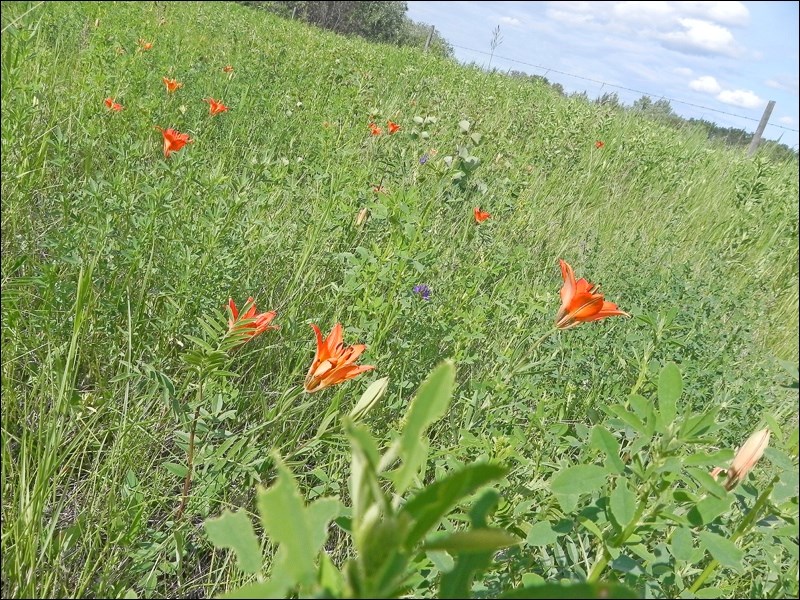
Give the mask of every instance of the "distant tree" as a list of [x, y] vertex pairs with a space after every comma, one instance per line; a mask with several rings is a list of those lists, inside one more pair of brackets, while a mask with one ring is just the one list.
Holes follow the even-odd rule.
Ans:
[[595, 103], [599, 105], [605, 105], [613, 107], [621, 107], [621, 103], [617, 93], [615, 92], [607, 92], [601, 95], [596, 99]]
[[[301, 19], [313, 25], [345, 35], [356, 35], [372, 41], [400, 45], [410, 45], [422, 48], [431, 29], [427, 26], [413, 21], [407, 17], [407, 1], [338, 1], [276, 0], [272, 1], [242, 0], [240, 4], [266, 10], [283, 17]], [[442, 56], [453, 57], [453, 47], [435, 31], [429, 51]]]

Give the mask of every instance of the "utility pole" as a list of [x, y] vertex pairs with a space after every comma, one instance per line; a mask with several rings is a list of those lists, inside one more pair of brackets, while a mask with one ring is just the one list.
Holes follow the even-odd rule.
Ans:
[[757, 149], [766, 126], [776, 103], [774, 100], [770, 100], [767, 105], [747, 151], [747, 157], [751, 156], [755, 153]]

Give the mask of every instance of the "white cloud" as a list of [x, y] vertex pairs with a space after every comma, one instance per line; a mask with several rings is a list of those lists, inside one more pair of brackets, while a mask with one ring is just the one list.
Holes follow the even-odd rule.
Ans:
[[561, 10], [547, 9], [547, 16], [555, 20], [571, 25], [582, 25], [593, 21], [593, 16], [589, 14], [573, 12], [569, 12]]
[[511, 26], [517, 26], [521, 25], [521, 21], [515, 17], [501, 16], [499, 19], [499, 23]]
[[683, 52], [705, 54], [721, 54], [735, 57], [740, 54], [741, 50], [735, 41], [733, 34], [726, 28], [707, 21], [689, 18], [683, 18], [678, 21], [684, 29], [680, 31], [675, 31], [661, 35], [665, 46]]
[[722, 88], [715, 78], [712, 76], [702, 76], [688, 83], [690, 89], [701, 92], [711, 94], [717, 94], [721, 92]]
[[778, 119], [778, 121], [782, 124], [790, 126], [794, 126], [797, 125], [797, 121], [793, 117], [787, 116], [783, 116]]
[[750, 14], [748, 9], [743, 3], [736, 1], [688, 1], [684, 2], [675, 2], [676, 8], [688, 14], [712, 21], [735, 26], [746, 25], [749, 21]]
[[782, 77], [772, 78], [764, 82], [766, 86], [777, 89], [797, 94], [800, 87], [800, 82], [796, 76], [780, 76]]
[[628, 21], [650, 23], [655, 19], [662, 20], [672, 16], [675, 11], [669, 2], [663, 1], [627, 1], [615, 3], [613, 13], [615, 17]]
[[724, 103], [744, 108], [758, 108], [765, 106], [765, 101], [753, 92], [748, 90], [723, 90], [715, 97], [720, 101]]

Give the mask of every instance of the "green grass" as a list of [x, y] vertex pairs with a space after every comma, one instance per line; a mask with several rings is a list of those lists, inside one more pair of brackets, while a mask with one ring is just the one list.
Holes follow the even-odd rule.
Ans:
[[[720, 405], [727, 435], [713, 444], [736, 447], [768, 413], [790, 430], [797, 425], [797, 395], [778, 361], [798, 362], [798, 164], [709, 145], [698, 131], [672, 129], [555, 94], [549, 87], [463, 67], [421, 53], [342, 38], [230, 3], [2, 3], [2, 589], [11, 597], [219, 594], [240, 579], [229, 556], [213, 551], [198, 524], [229, 506], [251, 508], [254, 484], [274, 477], [268, 450], [276, 448], [302, 478], [308, 496], [346, 493], [348, 450], [340, 433], [312, 439], [326, 416], [350, 408], [371, 379], [389, 376], [390, 390], [368, 420], [379, 437], [389, 438], [418, 384], [442, 358], [454, 358], [458, 369], [456, 396], [447, 416], [432, 430], [430, 476], [480, 456], [504, 461], [513, 469], [501, 492], [509, 512], [523, 500], [542, 501], [542, 485], [560, 459], [570, 455], [571, 426], [597, 422], [603, 405], [624, 398], [634, 386], [650, 393], [662, 363], [679, 363], [692, 408]], [[180, 359], [190, 335], [201, 335], [198, 318], [222, 309], [231, 295], [240, 304], [252, 294], [260, 310], [277, 310], [280, 332], [269, 331], [239, 351], [234, 364], [238, 377], [212, 387], [198, 433], [198, 470], [186, 522], [173, 523], [183, 479], [162, 464], [185, 462], [189, 423], [177, 423], [174, 406], [187, 401], [193, 382]], [[364, 342], [375, 372], [310, 397], [298, 393], [314, 353], [311, 321], [327, 332], [339, 320], [347, 343]], [[635, 317], [587, 324], [551, 337], [531, 356], [529, 346], [552, 325], [559, 304], [559, 257]], [[196, 141], [165, 161], [156, 125], [190, 133]], [[458, 184], [445, 161], [462, 144], [481, 162]], [[395, 136], [369, 136], [372, 119], [383, 127], [389, 118], [403, 127]], [[730, 573], [732, 593], [753, 594], [752, 577]], [[673, 311], [676, 319], [658, 336], [645, 320]], [[210, 96], [232, 107], [212, 120], [202, 99]], [[327, 544], [336, 561], [349, 551], [342, 537]], [[176, 77], [185, 87], [168, 97], [161, 76]], [[110, 95], [126, 107], [121, 113], [107, 113], [102, 100]], [[512, 364], [535, 358], [534, 367], [511, 378]], [[478, 227], [471, 216], [477, 204], [493, 216]], [[429, 303], [411, 293], [422, 282], [433, 290]], [[155, 43], [150, 52], [136, 52], [139, 37]], [[355, 216], [365, 206], [371, 217], [359, 228]], [[424, 128], [413, 119], [435, 116]], [[570, 576], [570, 558], [558, 575]]]

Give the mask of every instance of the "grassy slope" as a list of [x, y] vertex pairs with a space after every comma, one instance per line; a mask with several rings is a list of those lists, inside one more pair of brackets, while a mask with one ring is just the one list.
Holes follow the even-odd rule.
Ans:
[[[364, 380], [286, 407], [278, 403], [286, 390], [301, 383], [314, 349], [308, 321], [327, 329], [340, 319], [349, 341], [364, 340], [370, 347], [364, 361], [392, 379], [388, 398], [373, 418], [373, 430], [391, 429], [420, 379], [444, 356], [457, 358], [460, 398], [432, 441], [434, 470], [477, 454], [508, 459], [524, 482], [562, 451], [547, 445], [557, 420], [585, 420], [604, 399], [622, 397], [636, 381], [652, 334], [644, 322], [616, 320], [581, 327], [544, 342], [542, 367], [505, 383], [508, 366], [550, 325], [558, 304], [558, 257], [571, 261], [578, 275], [602, 284], [608, 298], [637, 315], [678, 309], [674, 327], [647, 358], [681, 363], [691, 403], [724, 403], [734, 445], [766, 409], [788, 418], [793, 400], [773, 356], [797, 362], [797, 165], [748, 161], [741, 152], [710, 148], [698, 134], [679, 132], [554, 95], [548, 88], [467, 69], [420, 54], [332, 36], [231, 4], [49, 4], [38, 7], [2, 35], [3, 470], [3, 588], [14, 595], [114, 594], [154, 586], [157, 594], [203, 585], [210, 594], [231, 575], [225, 558], [211, 556], [202, 536], [188, 536], [197, 549], [177, 572], [154, 575], [161, 560], [172, 560], [171, 516], [180, 479], [159, 466], [166, 461], [181, 462], [185, 447], [157, 383], [126, 366], [146, 363], [175, 378], [183, 335], [197, 332], [196, 317], [254, 294], [261, 309], [278, 309], [281, 328], [246, 349], [234, 387], [218, 390], [220, 403], [238, 413], [226, 426], [256, 454], [250, 474], [241, 453], [209, 475], [208, 501], [192, 507], [195, 515], [213, 514], [223, 505], [247, 505], [253, 480], [270, 474], [262, 459], [270, 445], [289, 455], [314, 432], [329, 404], [349, 406]], [[296, 456], [318, 494], [343, 490], [346, 457], [335, 445]], [[483, 138], [471, 152], [482, 160], [465, 187], [454, 186], [442, 159], [467, 139], [457, 124], [466, 119]], [[189, 131], [196, 142], [164, 162], [155, 125]], [[403, 125], [396, 136], [369, 137], [369, 117]], [[414, 116], [437, 116], [428, 140], [410, 138]], [[233, 110], [212, 120], [202, 97], [222, 98]], [[471, 221], [471, 207], [479, 204], [494, 217], [477, 229]], [[121, 114], [106, 114], [101, 100], [110, 94], [127, 107]], [[32, 5], [4, 3], [3, 26]], [[423, 303], [409, 292], [419, 282], [432, 286], [432, 300]], [[176, 76], [185, 87], [167, 98], [160, 79]], [[356, 212], [369, 205], [372, 217], [362, 229], [354, 225]], [[155, 41], [152, 52], [135, 53], [137, 38]], [[432, 148], [439, 152], [424, 166], [417, 159]], [[237, 70], [230, 81], [220, 70], [230, 62]], [[382, 181], [389, 194], [371, 192]]]

